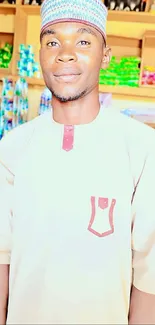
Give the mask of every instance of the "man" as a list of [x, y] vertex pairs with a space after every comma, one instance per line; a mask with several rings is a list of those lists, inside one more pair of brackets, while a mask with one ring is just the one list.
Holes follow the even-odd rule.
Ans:
[[47, 113], [16, 129], [3, 139], [0, 144], [1, 197], [0, 234], [0, 324], [64, 324], [129, 324], [155, 324], [155, 209], [154, 205], [155, 191], [155, 142], [153, 130], [118, 113], [113, 108], [105, 109], [100, 108], [98, 90], [99, 68], [106, 68], [110, 60], [110, 50], [107, 46], [105, 28], [107, 12], [101, 0], [45, 0], [41, 10], [42, 22], [40, 59], [45, 83], [52, 93], [52, 113]]

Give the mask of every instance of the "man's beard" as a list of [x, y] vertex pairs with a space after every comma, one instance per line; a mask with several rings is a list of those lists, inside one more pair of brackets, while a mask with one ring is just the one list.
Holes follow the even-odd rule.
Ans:
[[75, 101], [83, 97], [87, 94], [87, 89], [83, 91], [82, 92], [77, 94], [78, 95], [65, 97], [58, 94], [51, 88], [49, 90], [51, 91], [52, 95], [56, 98], [62, 103], [71, 102], [71, 101]]

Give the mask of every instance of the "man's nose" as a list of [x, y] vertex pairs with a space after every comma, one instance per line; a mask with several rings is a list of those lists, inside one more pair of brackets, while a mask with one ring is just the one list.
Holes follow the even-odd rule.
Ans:
[[68, 48], [64, 47], [66, 48], [62, 49], [61, 50], [56, 58], [56, 62], [58, 63], [62, 62], [63, 63], [72, 62], [76, 62], [77, 60], [76, 54], [75, 54], [71, 48], [67, 47]]

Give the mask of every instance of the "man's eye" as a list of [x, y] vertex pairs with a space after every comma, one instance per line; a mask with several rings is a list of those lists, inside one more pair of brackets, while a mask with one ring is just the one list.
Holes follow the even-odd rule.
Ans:
[[47, 46], [52, 47], [58, 47], [60, 45], [58, 43], [53, 41], [54, 42], [49, 42], [48, 41]]
[[78, 43], [83, 46], [87, 46], [90, 45], [90, 42], [86, 41], [83, 41], [83, 40]]

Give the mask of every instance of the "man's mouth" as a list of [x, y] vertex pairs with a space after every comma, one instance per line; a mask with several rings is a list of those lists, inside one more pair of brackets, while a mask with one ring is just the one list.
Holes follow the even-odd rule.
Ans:
[[59, 75], [55, 75], [56, 80], [62, 82], [60, 81], [65, 82], [73, 82], [77, 80], [80, 76], [82, 74], [61, 74]]
[[73, 68], [69, 67], [66, 67], [54, 73], [54, 77], [55, 77], [57, 81], [62, 82], [60, 81], [65, 82], [73, 82], [75, 81], [80, 77], [81, 73], [78, 69]]

